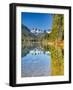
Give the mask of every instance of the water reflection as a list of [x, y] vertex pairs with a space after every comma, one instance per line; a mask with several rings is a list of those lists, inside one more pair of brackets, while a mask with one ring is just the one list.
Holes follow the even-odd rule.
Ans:
[[22, 51], [21, 66], [21, 76], [24, 77], [28, 77], [43, 76], [53, 76], [60, 75], [64, 75], [64, 50], [62, 48], [55, 46], [50, 46], [47, 44], [48, 45], [44, 45], [38, 42], [39, 43], [33, 42], [31, 44], [31, 41], [28, 45], [28, 42], [23, 46]]

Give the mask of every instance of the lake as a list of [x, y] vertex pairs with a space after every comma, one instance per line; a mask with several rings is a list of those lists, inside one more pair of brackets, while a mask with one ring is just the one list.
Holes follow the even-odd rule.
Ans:
[[29, 43], [27, 42], [22, 49], [21, 64], [21, 77], [32, 77], [47, 76], [53, 76], [60, 75], [64, 75], [64, 50], [62, 48], [54, 46], [44, 45], [39, 42], [31, 42]]

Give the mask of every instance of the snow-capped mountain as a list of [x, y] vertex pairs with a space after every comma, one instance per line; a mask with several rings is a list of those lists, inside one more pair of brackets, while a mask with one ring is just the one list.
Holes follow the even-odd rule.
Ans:
[[50, 33], [52, 31], [48, 30], [42, 30], [33, 28], [31, 31], [31, 33], [34, 33], [36, 35], [44, 33]]

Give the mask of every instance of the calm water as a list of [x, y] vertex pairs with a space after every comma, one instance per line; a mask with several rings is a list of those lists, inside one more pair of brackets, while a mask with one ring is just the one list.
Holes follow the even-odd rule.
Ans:
[[21, 66], [21, 76], [24, 77], [34, 77], [38, 76], [36, 77], [41, 76], [50, 76], [59, 75], [63, 75], [64, 73], [64, 58], [63, 60], [64, 56], [63, 58], [64, 54], [63, 56], [64, 52], [63, 49], [60, 48], [50, 47], [48, 45], [44, 46], [38, 43], [31, 43], [29, 44], [27, 43], [22, 50]]

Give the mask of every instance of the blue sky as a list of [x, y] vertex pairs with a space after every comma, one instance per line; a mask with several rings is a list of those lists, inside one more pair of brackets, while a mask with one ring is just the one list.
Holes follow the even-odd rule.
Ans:
[[47, 30], [52, 28], [52, 21], [53, 15], [52, 14], [44, 13], [30, 13], [22, 12], [21, 15], [21, 23], [28, 27], [30, 30], [34, 28], [40, 29], [43, 30]]

